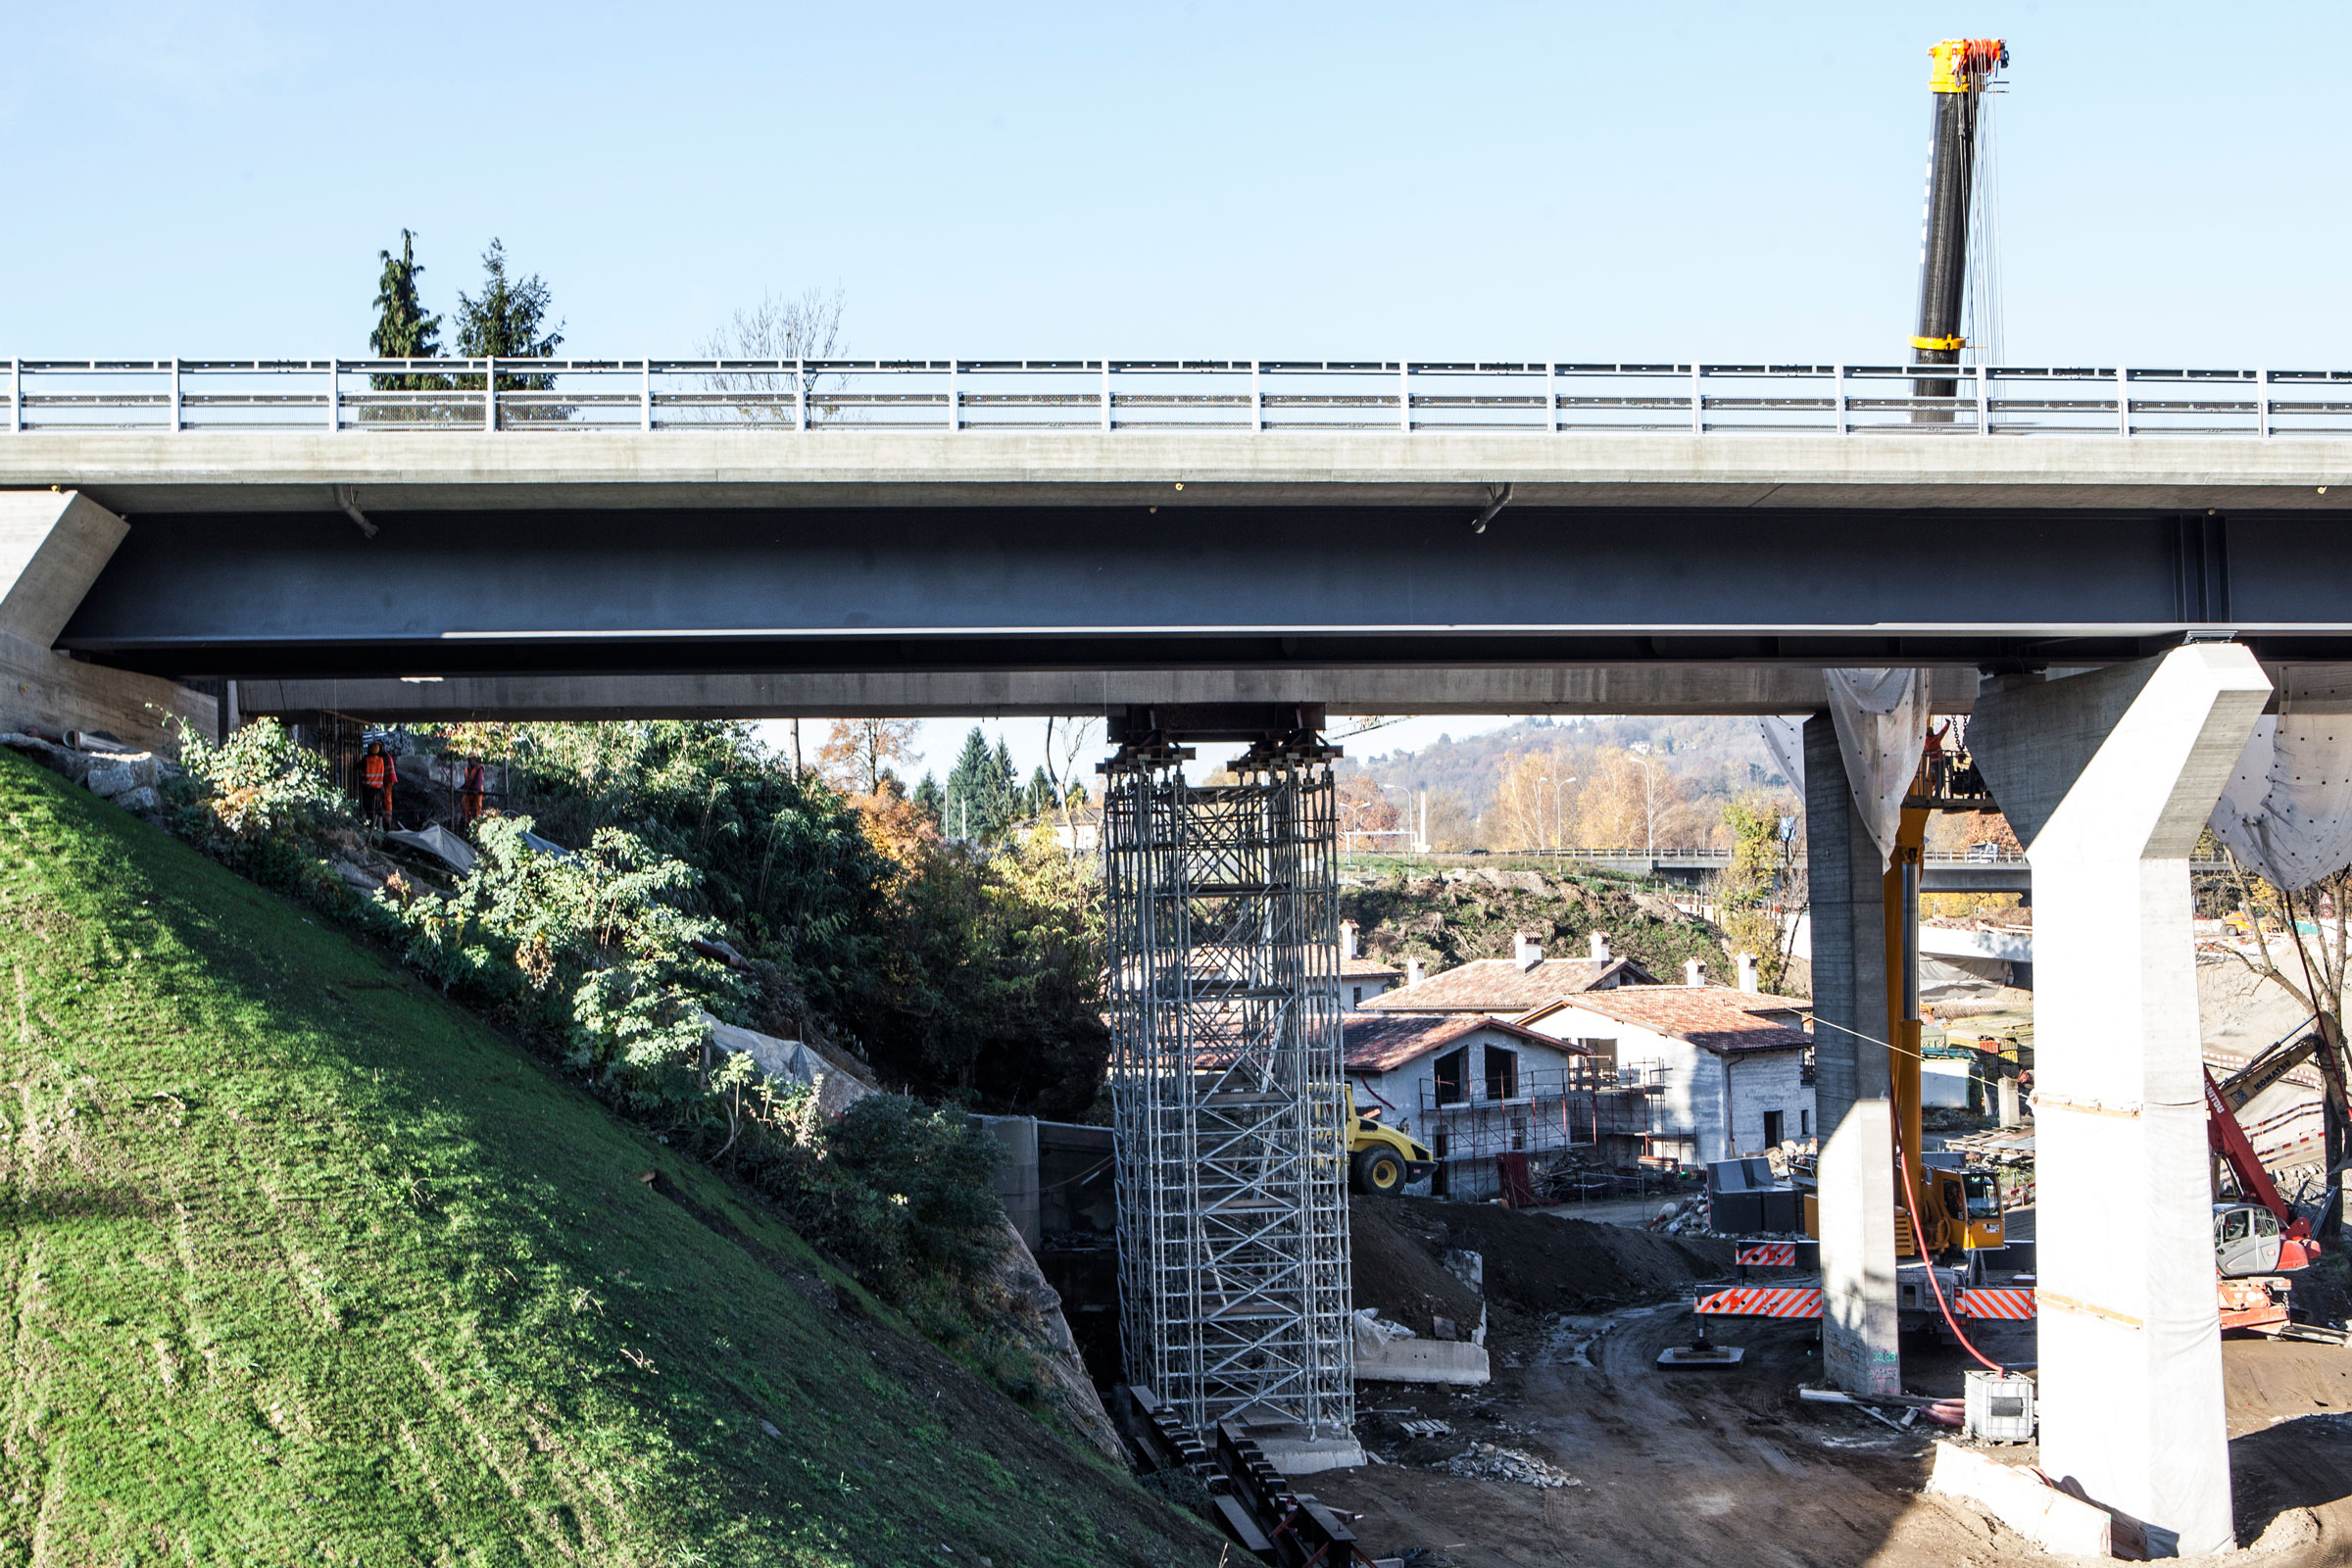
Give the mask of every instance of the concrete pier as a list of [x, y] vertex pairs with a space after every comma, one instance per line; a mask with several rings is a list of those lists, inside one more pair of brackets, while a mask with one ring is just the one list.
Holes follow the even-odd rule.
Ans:
[[1823, 1348], [1825, 1368], [1837, 1386], [1854, 1394], [1899, 1394], [1889, 1065], [1885, 1044], [1886, 1005], [1883, 861], [1857, 810], [1833, 722], [1821, 713], [1804, 727], [1817, 1102], [1821, 1143], [1818, 1200], [1824, 1292]]
[[1984, 691], [1969, 732], [1970, 750], [2032, 860], [2035, 892], [2038, 1307], [2042, 1471], [2146, 1527], [2151, 1555], [2211, 1553], [2233, 1544], [2211, 1224], [2187, 858], [2272, 690], [2246, 648], [2214, 642], [2067, 679]]

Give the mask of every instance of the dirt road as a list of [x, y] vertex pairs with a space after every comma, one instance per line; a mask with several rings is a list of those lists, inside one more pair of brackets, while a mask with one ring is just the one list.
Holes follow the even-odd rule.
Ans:
[[[1882, 1565], [2020, 1568], [2052, 1560], [1958, 1504], [1920, 1495], [1931, 1439], [1921, 1428], [1898, 1432], [1850, 1407], [1798, 1403], [1794, 1387], [1819, 1379], [1816, 1327], [1808, 1323], [1732, 1325], [1717, 1336], [1749, 1351], [1736, 1371], [1659, 1373], [1654, 1355], [1689, 1333], [1689, 1314], [1671, 1304], [1587, 1318], [1502, 1321], [1493, 1342], [1497, 1375], [1492, 1388], [1458, 1392], [1365, 1386], [1358, 1426], [1370, 1448], [1393, 1462], [1314, 1478], [1311, 1490], [1328, 1502], [1364, 1513], [1357, 1533], [1376, 1554], [1424, 1550], [1417, 1568], [1594, 1564]], [[2352, 1563], [2352, 1349], [2233, 1341], [2225, 1353], [2241, 1542], [2270, 1533], [2261, 1568]], [[1433, 1471], [1474, 1442], [1522, 1452], [1573, 1477], [1577, 1485], [1546, 1489]], [[1906, 1345], [1906, 1384], [1918, 1393], [1957, 1394], [1967, 1360], [1957, 1349]], [[2030, 1324], [1982, 1341], [1989, 1354], [2030, 1361], [2034, 1344]], [[1403, 1421], [1443, 1419], [1450, 1434], [1410, 1437]]]

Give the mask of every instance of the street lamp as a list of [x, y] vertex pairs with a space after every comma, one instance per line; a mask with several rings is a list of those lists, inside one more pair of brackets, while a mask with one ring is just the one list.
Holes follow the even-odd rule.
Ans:
[[1645, 780], [1645, 856], [1654, 863], [1655, 855], [1654, 840], [1654, 777], [1651, 764], [1642, 754], [1648, 750], [1646, 743], [1641, 743], [1628, 754], [1629, 759], [1643, 768]]

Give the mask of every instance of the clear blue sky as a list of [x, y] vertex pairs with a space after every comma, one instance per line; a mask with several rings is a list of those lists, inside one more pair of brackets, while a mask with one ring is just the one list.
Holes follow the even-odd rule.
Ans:
[[417, 230], [429, 304], [447, 311], [492, 235], [548, 281], [579, 354], [681, 353], [761, 291], [841, 286], [856, 353], [1886, 359], [1909, 331], [1925, 154], [1927, 45], [1952, 31], [2008, 36], [2016, 58], [1999, 114], [2007, 358], [2018, 363], [2352, 365], [2342, 113], [2352, 7], [1991, 3], [1955, 5], [48, 5], [0, 0], [10, 84], [0, 111], [0, 356], [361, 354], [381, 249]]

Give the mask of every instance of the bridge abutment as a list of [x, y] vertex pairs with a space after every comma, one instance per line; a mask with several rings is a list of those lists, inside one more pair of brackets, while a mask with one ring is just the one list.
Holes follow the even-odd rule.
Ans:
[[104, 730], [128, 743], [158, 750], [175, 749], [177, 736], [169, 715], [181, 715], [209, 733], [218, 721], [215, 700], [167, 679], [82, 662], [53, 651], [53, 644], [129, 529], [123, 519], [73, 491], [0, 492], [0, 730], [37, 729], [54, 735], [74, 729]]

